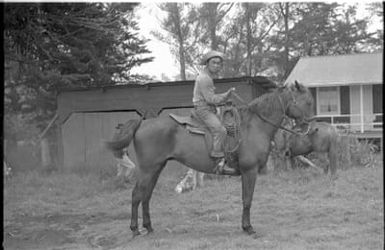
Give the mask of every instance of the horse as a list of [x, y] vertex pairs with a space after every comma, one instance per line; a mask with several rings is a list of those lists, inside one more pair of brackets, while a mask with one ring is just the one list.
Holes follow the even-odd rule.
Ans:
[[[133, 141], [137, 157], [137, 181], [132, 191], [131, 214], [131, 221], [130, 228], [134, 237], [140, 234], [138, 227], [138, 206], [142, 203], [142, 223], [148, 234], [153, 232], [150, 216], [149, 207], [151, 196], [160, 174], [169, 160], [175, 160], [192, 169], [206, 173], [214, 174], [215, 162], [210, 156], [204, 136], [191, 133], [169, 116], [146, 119], [128, 120], [114, 137], [115, 139], [106, 143], [107, 148], [115, 154], [129, 145]], [[308, 122], [314, 116], [314, 101], [309, 89], [296, 81], [293, 85], [276, 88], [271, 92], [266, 93], [255, 99], [246, 105], [237, 108], [240, 115], [240, 130], [241, 138], [238, 150], [238, 163], [242, 186], [242, 198], [243, 206], [241, 224], [244, 232], [250, 235], [257, 233], [250, 222], [250, 212], [258, 170], [265, 165], [270, 151], [271, 141], [279, 127], [284, 117], [288, 116], [300, 123]]]
[[281, 144], [280, 148], [283, 152], [285, 156], [289, 157], [288, 163], [292, 163], [293, 158], [299, 156], [304, 156], [312, 152], [323, 153], [327, 153], [329, 160], [329, 165], [323, 170], [326, 175], [330, 169], [331, 176], [335, 176], [339, 164], [338, 157], [338, 146], [340, 137], [338, 132], [336, 128], [329, 123], [313, 121], [309, 124], [308, 133], [304, 134], [289, 134], [285, 131], [282, 131], [283, 135], [283, 140], [282, 140], [276, 144]]

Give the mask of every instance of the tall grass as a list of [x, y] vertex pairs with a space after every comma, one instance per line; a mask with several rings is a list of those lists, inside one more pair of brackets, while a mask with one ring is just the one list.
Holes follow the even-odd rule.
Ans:
[[376, 146], [368, 141], [367, 140], [359, 141], [357, 139], [350, 141], [349, 147], [350, 151], [351, 161], [354, 165], [368, 167], [368, 166], [372, 166], [374, 163], [376, 153]]
[[[356, 137], [348, 135], [341, 135], [338, 141], [337, 150], [336, 155], [337, 153], [338, 165], [339, 169], [346, 169], [354, 167], [369, 167], [374, 165], [378, 159], [382, 157], [382, 155], [376, 152], [377, 150], [376, 146], [372, 143], [366, 140], [359, 141]], [[327, 153], [313, 152], [305, 156], [310, 160], [316, 165], [324, 169], [329, 165], [329, 161]], [[291, 170], [284, 166], [284, 153], [272, 150], [271, 157], [272, 158], [269, 164], [273, 165], [274, 170]], [[307, 167], [303, 162], [296, 158], [294, 158], [292, 168], [305, 168]]]

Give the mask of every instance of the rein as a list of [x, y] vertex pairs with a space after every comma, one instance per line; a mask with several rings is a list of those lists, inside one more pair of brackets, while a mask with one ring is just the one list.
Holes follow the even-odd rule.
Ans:
[[[308, 125], [307, 131], [304, 133], [298, 133], [298, 132], [288, 128], [283, 127], [280, 123], [280, 125], [277, 125], [272, 122], [268, 119], [264, 117], [258, 112], [256, 112], [257, 115], [260, 119], [276, 128], [281, 129], [293, 134], [301, 136], [306, 135], [308, 134], [310, 130], [310, 126]], [[248, 105], [239, 95], [234, 92], [232, 92], [232, 95], [238, 99], [243, 105], [248, 106]], [[283, 111], [284, 116], [287, 117], [286, 113], [286, 109], [285, 109], [281, 99], [279, 95], [278, 97]], [[294, 97], [291, 92], [291, 95], [294, 101], [295, 104], [296, 102], [296, 101]]]

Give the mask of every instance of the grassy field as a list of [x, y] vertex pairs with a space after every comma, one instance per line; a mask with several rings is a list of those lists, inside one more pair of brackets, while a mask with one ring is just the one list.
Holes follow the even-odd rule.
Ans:
[[168, 166], [155, 189], [151, 204], [152, 222], [155, 233], [132, 239], [129, 227], [130, 219], [130, 205], [132, 185], [125, 186], [115, 180], [101, 180], [95, 176], [80, 176], [73, 174], [53, 174], [49, 176], [42, 176], [34, 172], [16, 175], [4, 185], [4, 240], [3, 245], [5, 249], [189, 249], [360, 249], [384, 249], [384, 224], [383, 161], [378, 161], [373, 167], [367, 168], [352, 167], [338, 172], [338, 178], [334, 180], [310, 169], [298, 169], [294, 171], [275, 174], [271, 172], [258, 177], [251, 212], [251, 221], [257, 232], [258, 237], [253, 238], [244, 234], [240, 227], [242, 206], [240, 178], [229, 178], [207, 181], [204, 187], [188, 193], [177, 194], [173, 190], [178, 181], [172, 165]]

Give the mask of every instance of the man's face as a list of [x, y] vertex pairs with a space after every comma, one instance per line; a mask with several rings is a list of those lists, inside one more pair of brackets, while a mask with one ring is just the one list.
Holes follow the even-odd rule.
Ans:
[[222, 59], [218, 57], [213, 57], [215, 58], [211, 58], [208, 62], [208, 71], [209, 69], [210, 73], [215, 74], [219, 73], [219, 72], [222, 68], [223, 64]]

